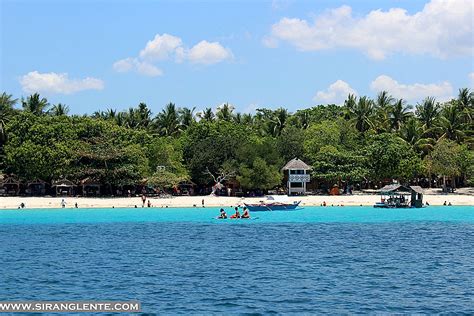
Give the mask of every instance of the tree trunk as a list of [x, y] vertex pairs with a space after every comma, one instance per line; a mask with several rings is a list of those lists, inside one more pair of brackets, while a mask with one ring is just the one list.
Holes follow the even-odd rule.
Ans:
[[443, 192], [446, 193], [447, 193], [446, 178], [447, 177], [443, 175]]

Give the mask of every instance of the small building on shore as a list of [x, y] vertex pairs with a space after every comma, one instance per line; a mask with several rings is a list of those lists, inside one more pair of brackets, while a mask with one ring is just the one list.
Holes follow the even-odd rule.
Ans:
[[76, 188], [77, 186], [71, 181], [67, 179], [58, 179], [60, 180], [52, 181], [52, 188], [53, 188], [56, 195], [57, 196], [72, 196], [76, 194]]
[[311, 181], [310, 173], [311, 167], [301, 160], [297, 158], [294, 158], [287, 163], [282, 169], [283, 172], [287, 171], [286, 178], [287, 176], [287, 185], [288, 195], [302, 195], [306, 194], [306, 187], [307, 183]]
[[405, 186], [398, 184], [391, 184], [385, 186], [378, 191], [381, 195], [381, 201], [375, 204], [374, 207], [387, 208], [410, 208], [408, 207], [421, 208], [423, 205], [423, 189], [419, 186]]
[[12, 175], [8, 175], [10, 176], [4, 176], [1, 183], [0, 184], [2, 190], [1, 191], [3, 195], [8, 196], [14, 196], [19, 195], [20, 191], [20, 187], [21, 183], [19, 179]]

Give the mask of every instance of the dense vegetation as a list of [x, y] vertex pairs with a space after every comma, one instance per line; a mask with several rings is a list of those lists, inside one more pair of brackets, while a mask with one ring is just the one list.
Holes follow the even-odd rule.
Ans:
[[119, 186], [144, 182], [164, 188], [170, 187], [182, 181], [191, 180], [202, 188], [213, 185], [212, 175], [230, 173], [244, 190], [268, 190], [282, 185], [281, 167], [290, 159], [298, 157], [314, 167], [312, 173], [320, 186], [339, 182], [373, 184], [396, 179], [402, 182], [418, 183], [428, 186], [438, 177], [454, 179], [449, 185], [473, 185], [474, 179], [473, 131], [474, 94], [467, 89], [461, 89], [457, 98], [442, 104], [430, 96], [413, 107], [383, 91], [374, 99], [349, 95], [343, 106], [323, 105], [290, 113], [285, 109], [258, 109], [254, 115], [238, 113], [226, 103], [214, 111], [210, 108], [196, 114], [194, 108], [179, 108], [171, 103], [154, 116], [144, 102], [122, 113], [112, 109], [90, 115], [68, 115], [68, 107], [63, 104], [51, 105], [37, 93], [19, 100], [4, 92], [0, 97], [0, 173], [17, 175], [22, 180], [42, 179], [48, 181], [65, 177], [77, 181], [88, 177], [110, 186]]

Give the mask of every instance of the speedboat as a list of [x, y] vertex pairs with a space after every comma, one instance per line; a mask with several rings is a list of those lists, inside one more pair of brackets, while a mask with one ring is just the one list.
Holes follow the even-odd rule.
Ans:
[[302, 201], [298, 201], [290, 202], [287, 197], [277, 196], [268, 196], [266, 200], [259, 201], [259, 203], [243, 203], [248, 208], [250, 212], [259, 211], [286, 211], [295, 210], [299, 205]]

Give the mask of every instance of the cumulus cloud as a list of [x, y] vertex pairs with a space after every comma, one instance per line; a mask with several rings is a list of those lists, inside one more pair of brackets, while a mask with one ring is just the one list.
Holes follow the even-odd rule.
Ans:
[[177, 48], [182, 47], [183, 44], [181, 38], [166, 34], [161, 35], [159, 34], [155, 35], [154, 40], [148, 41], [144, 49], [140, 51], [139, 57], [143, 59], [154, 60], [165, 60], [175, 53]]
[[232, 53], [227, 49], [217, 42], [210, 42], [203, 40], [194, 46], [187, 52], [186, 57], [190, 62], [195, 63], [208, 65], [218, 63], [228, 59], [232, 58]]
[[396, 98], [401, 98], [408, 101], [419, 101], [427, 96], [432, 96], [441, 101], [446, 101], [452, 98], [453, 94], [453, 86], [448, 82], [433, 83], [425, 84], [421, 83], [403, 84], [386, 75], [381, 75], [371, 82], [370, 87], [374, 92], [387, 91]]
[[149, 76], [158, 76], [163, 74], [162, 70], [157, 67], [154, 63], [161, 62], [168, 60], [173, 60], [179, 63], [187, 61], [193, 64], [211, 65], [228, 60], [233, 58], [231, 50], [223, 46], [218, 42], [210, 42], [203, 40], [198, 43], [191, 48], [187, 48], [179, 37], [167, 34], [157, 34], [153, 40], [148, 41], [144, 49], [141, 50], [138, 57], [131, 57], [120, 60], [113, 64], [113, 69], [118, 72], [127, 72], [134, 71], [141, 74]]
[[349, 94], [358, 95], [357, 91], [350, 87], [348, 83], [342, 80], [338, 80], [329, 86], [327, 90], [323, 91], [318, 91], [313, 99], [313, 101], [326, 104], [327, 103], [342, 104]]
[[113, 69], [118, 72], [123, 72], [121, 73], [127, 72], [134, 71], [140, 74], [153, 77], [157, 76], [161, 76], [163, 74], [162, 70], [152, 64], [147, 62], [141, 61], [135, 58], [126, 58], [113, 63]]
[[351, 7], [343, 6], [325, 12], [315, 17], [312, 21], [296, 18], [285, 17], [272, 26], [270, 35], [263, 39], [263, 44], [269, 47], [275, 47], [279, 41], [289, 43], [302, 51], [314, 51], [335, 48], [350, 48], [360, 50], [373, 59], [380, 60], [392, 53], [427, 54], [442, 58], [453, 56], [471, 56], [474, 52], [474, 33], [472, 24], [474, 13], [474, 7], [471, 0], [431, 0], [421, 11], [411, 14], [400, 8], [393, 8], [386, 11], [378, 10], [370, 11], [367, 15], [360, 17], [353, 15]]
[[41, 73], [37, 71], [32, 71], [20, 78], [20, 83], [24, 91], [28, 93], [34, 93], [38, 92], [56, 94], [72, 94], [80, 91], [89, 90], [102, 90], [104, 87], [104, 82], [100, 79], [89, 77], [82, 79], [70, 79], [67, 73], [56, 73], [52, 72], [48, 73]]

